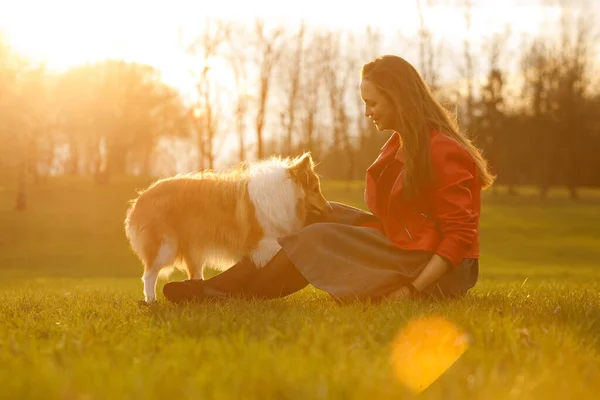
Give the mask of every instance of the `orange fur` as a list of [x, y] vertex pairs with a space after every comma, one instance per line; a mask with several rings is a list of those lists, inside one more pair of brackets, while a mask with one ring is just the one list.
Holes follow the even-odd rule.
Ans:
[[254, 208], [248, 197], [247, 190], [248, 178], [237, 174], [223, 175], [206, 173], [196, 175], [178, 176], [157, 181], [146, 190], [133, 202], [126, 219], [127, 232], [134, 230], [136, 239], [132, 240], [132, 246], [141, 259], [146, 269], [150, 268], [158, 253], [161, 237], [165, 236], [171, 239], [177, 249], [175, 259], [184, 261], [190, 278], [195, 277], [206, 261], [206, 255], [198, 254], [204, 244], [210, 243], [217, 248], [225, 249], [234, 258], [245, 254], [256, 246], [262, 235], [262, 231], [254, 215]]
[[[125, 229], [132, 248], [143, 262], [146, 300], [154, 298], [154, 294], [148, 293], [152, 288], [161, 269], [183, 260], [189, 279], [203, 279], [203, 270], [206, 263], [232, 263], [255, 250], [265, 235], [249, 193], [248, 186], [252, 178], [248, 168], [237, 168], [227, 173], [205, 172], [172, 177], [158, 180], [140, 193], [138, 198], [132, 201], [125, 219]], [[306, 155], [295, 160], [287, 160], [285, 164], [287, 174], [302, 195], [295, 200], [296, 218], [302, 226], [310, 209], [322, 212], [331, 207], [321, 194], [319, 179], [315, 172], [311, 157]], [[146, 279], [154, 283], [146, 284]]]

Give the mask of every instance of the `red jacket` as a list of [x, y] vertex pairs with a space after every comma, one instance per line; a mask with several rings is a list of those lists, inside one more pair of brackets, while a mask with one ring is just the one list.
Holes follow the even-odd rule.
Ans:
[[398, 135], [395, 132], [382, 149], [381, 153], [374, 163], [367, 169], [366, 179], [365, 200], [368, 207], [379, 221], [378, 229], [396, 246], [403, 249], [428, 251], [438, 254], [447, 260], [455, 267], [465, 258], [479, 258], [480, 185], [478, 173], [475, 162], [468, 152], [453, 138], [437, 132], [431, 132], [430, 152], [435, 181], [433, 185], [414, 198], [407, 201], [401, 197], [403, 184], [404, 158]]

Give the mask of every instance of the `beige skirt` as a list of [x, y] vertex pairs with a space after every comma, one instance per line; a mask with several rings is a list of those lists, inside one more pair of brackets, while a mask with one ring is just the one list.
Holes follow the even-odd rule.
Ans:
[[[342, 204], [332, 202], [333, 211], [325, 218], [313, 221], [297, 233], [280, 239], [281, 246], [291, 262], [310, 284], [328, 293], [337, 300], [343, 302], [358, 299], [379, 299], [416, 278], [434, 254], [425, 251], [403, 250], [396, 247], [378, 230], [360, 225], [366, 221], [374, 219], [373, 215], [362, 210]], [[436, 297], [455, 297], [463, 295], [477, 283], [479, 267], [478, 259], [464, 259], [458, 267], [449, 271], [426, 289], [424, 295]]]

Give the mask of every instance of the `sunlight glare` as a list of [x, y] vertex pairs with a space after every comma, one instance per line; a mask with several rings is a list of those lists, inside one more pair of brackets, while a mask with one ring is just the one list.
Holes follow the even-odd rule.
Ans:
[[[6, 34], [13, 45], [26, 56], [36, 61], [44, 61], [51, 70], [63, 71], [78, 64], [112, 58], [152, 65], [162, 71], [166, 82], [181, 91], [186, 97], [193, 96], [195, 88], [191, 70], [199, 66], [183, 56], [178, 34], [180, 28], [197, 30], [205, 16], [234, 20], [238, 23], [250, 23], [257, 15], [272, 21], [281, 20], [290, 25], [301, 20], [318, 25], [362, 31], [367, 24], [378, 26], [388, 35], [410, 35], [416, 33], [419, 27], [414, 1], [399, 2], [391, 5], [381, 0], [374, 0], [369, 8], [348, 7], [340, 0], [324, 3], [317, 0], [309, 0], [293, 6], [270, 0], [258, 0], [250, 5], [239, 0], [224, 0], [219, 2], [200, 3], [188, 0], [146, 2], [141, 0], [93, 2], [89, 0], [22, 0], [17, 2], [5, 2], [0, 8], [0, 31]], [[513, 32], [534, 32], [545, 18], [551, 21], [556, 18], [555, 9], [546, 6], [544, 13], [540, 4], [523, 5], [516, 0], [507, 0], [500, 5], [478, 3], [473, 12], [472, 38], [476, 41], [489, 34], [503, 31], [509, 23]], [[432, 30], [435, 37], [460, 43], [465, 33], [462, 8], [455, 1], [449, 4], [425, 8], [428, 29]], [[235, 79], [226, 60], [212, 60], [212, 80], [222, 91], [236, 92]], [[347, 11], [343, 17], [336, 12], [342, 7]], [[448, 18], [457, 22], [449, 25]], [[379, 12], [384, 8], [388, 9], [386, 13]]]
[[470, 336], [444, 317], [427, 317], [410, 321], [406, 327], [396, 336], [392, 346], [391, 361], [396, 378], [416, 394], [422, 392], [451, 367], [467, 349], [470, 341]]

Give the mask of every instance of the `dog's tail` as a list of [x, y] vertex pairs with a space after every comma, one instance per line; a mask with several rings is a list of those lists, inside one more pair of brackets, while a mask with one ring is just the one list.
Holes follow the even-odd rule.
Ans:
[[136, 210], [137, 200], [130, 201], [130, 206], [127, 210], [125, 219], [124, 224], [125, 230], [125, 234], [128, 240], [133, 251], [139, 256], [142, 248], [141, 235], [141, 230], [140, 228]]
[[154, 216], [145, 214], [136, 208], [137, 202], [133, 201], [130, 208], [127, 211], [125, 221], [125, 233], [134, 252], [140, 259], [144, 265], [145, 270], [154, 269], [160, 270], [159, 277], [169, 276], [173, 271], [175, 266], [180, 263], [178, 255], [178, 244], [175, 235], [171, 235], [167, 232], [158, 228], [159, 224], [154, 220]]

